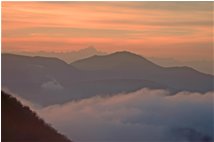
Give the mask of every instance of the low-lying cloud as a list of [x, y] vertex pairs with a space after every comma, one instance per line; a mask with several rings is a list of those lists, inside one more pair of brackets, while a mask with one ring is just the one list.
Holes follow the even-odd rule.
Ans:
[[143, 89], [133, 93], [123, 94], [118, 94], [113, 96], [103, 97], [98, 96], [77, 101], [72, 101], [62, 105], [54, 105], [38, 110], [38, 114], [48, 122], [52, 124], [55, 128], [75, 141], [80, 142], [144, 142], [189, 142], [208, 142], [213, 140], [213, 107], [213, 102], [214, 92], [210, 92], [203, 94], [198, 93], [182, 92], [173, 95], [164, 90], [155, 90]]
[[51, 80], [51, 81], [46, 82], [41, 85], [41, 86], [43, 89], [52, 90], [61, 90], [65, 88], [60, 84], [60, 83], [55, 80]]

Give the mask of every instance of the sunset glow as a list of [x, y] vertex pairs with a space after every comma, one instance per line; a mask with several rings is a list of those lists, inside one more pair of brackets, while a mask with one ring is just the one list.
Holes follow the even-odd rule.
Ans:
[[112, 52], [122, 50], [127, 50], [147, 56], [164, 57], [169, 57], [189, 59], [204, 59], [209, 60], [213, 59], [212, 55], [213, 51], [213, 39], [212, 35], [213, 29], [213, 11], [211, 2], [124, 2], [2, 2], [2, 51], [6, 52], [37, 51], [46, 51], [63, 52], [77, 50], [91, 46], [93, 46], [101, 51], [108, 52]]
[[3, 1], [2, 6], [2, 36], [1, 71], [2, 135], [2, 141], [7, 142], [111, 142], [214, 142], [213, 108], [214, 88], [214, 49], [213, 43], [214, 39], [213, 32], [214, 19], [213, 2], [183, 1], [65, 1], [15, 1]]

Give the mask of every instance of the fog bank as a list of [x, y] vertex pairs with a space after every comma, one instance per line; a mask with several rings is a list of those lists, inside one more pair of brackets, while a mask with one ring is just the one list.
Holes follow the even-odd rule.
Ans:
[[74, 101], [61, 105], [54, 105], [38, 110], [39, 115], [56, 128], [70, 138], [78, 142], [101, 142], [117, 142], [124, 141], [131, 142], [165, 141], [171, 142], [176, 141], [183, 142], [203, 142], [212, 141], [213, 137], [212, 135], [213, 129], [213, 102], [214, 92], [210, 92], [203, 94], [198, 93], [182, 92], [173, 95], [165, 90], [156, 90], [142, 89], [133, 93], [123, 94], [117, 94], [113, 96], [103, 97], [98, 96], [78, 101]]

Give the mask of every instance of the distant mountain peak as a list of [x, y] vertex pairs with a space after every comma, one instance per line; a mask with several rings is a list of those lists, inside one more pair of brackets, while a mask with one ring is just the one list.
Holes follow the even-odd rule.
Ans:
[[89, 50], [92, 51], [96, 51], [94, 52], [99, 51], [93, 46], [89, 46], [89, 47], [78, 50], [81, 51], [85, 51]]
[[120, 69], [118, 68], [130, 69], [134, 67], [140, 67], [145, 69], [158, 68], [161, 66], [156, 65], [140, 55], [127, 51], [119, 51], [106, 55], [95, 55], [91, 57], [76, 61], [71, 64], [72, 65], [77, 68], [79, 69], [92, 70], [100, 70], [117, 68]]
[[64, 61], [67, 63], [69, 63], [82, 59], [90, 57], [94, 55], [106, 55], [106, 53], [99, 50], [93, 46], [89, 46], [89, 47], [76, 50], [71, 51], [55, 52], [51, 51], [47, 52], [48, 51], [31, 52], [15, 52], [11, 54], [13, 54], [25, 56], [29, 56], [33, 57], [37, 56], [44, 57], [54, 57]]
[[136, 54], [126, 50], [122, 50], [124, 51], [118, 51], [111, 54], [123, 54], [136, 55]]
[[146, 60], [143, 56], [139, 55], [136, 54], [128, 51], [119, 51], [105, 55], [94, 55], [90, 57], [86, 58], [76, 61], [77, 62], [79, 62], [87, 60], [92, 60], [96, 59], [95, 60], [99, 58], [101, 59], [105, 59], [103, 58], [108, 59], [106, 58], [111, 59], [116, 58], [115, 62], [116, 61], [118, 60], [116, 59], [122, 59], [120, 58], [129, 60], [138, 59], [142, 59]]
[[141, 55], [128, 51], [116, 51], [118, 52], [114, 52], [114, 53], [102, 56], [99, 57], [110, 58], [111, 58], [117, 61], [122, 62], [130, 62], [128, 63], [135, 62], [141, 62], [141, 63], [143, 62], [149, 64], [155, 64], [153, 63], [147, 59], [145, 58]]
[[[128, 51], [116, 51], [118, 52], [114, 52], [106, 55], [107, 54], [101, 55], [94, 55], [90, 57], [89, 58], [93, 58], [102, 57], [100, 58], [105, 57], [113, 57], [111, 56], [118, 57], [133, 57], [144, 58], [145, 59], [143, 56], [139, 55], [136, 54]], [[82, 60], [88, 59], [88, 58], [86, 58]]]
[[132, 57], [145, 58], [143, 56], [136, 54], [132, 52], [126, 51], [119, 51], [115, 52], [111, 54], [108, 55], [115, 56], [119, 56]]

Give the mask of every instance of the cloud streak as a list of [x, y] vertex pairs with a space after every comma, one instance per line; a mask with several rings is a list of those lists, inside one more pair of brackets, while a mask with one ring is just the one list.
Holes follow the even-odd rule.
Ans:
[[[174, 57], [179, 58], [176, 50], [178, 50], [191, 58], [211, 58], [212, 49], [208, 46], [200, 46], [203, 50], [200, 54], [204, 56], [196, 55], [194, 44], [201, 43], [207, 43], [212, 44], [212, 27], [213, 23], [212, 16], [212, 4], [209, 2], [64, 2], [7, 2], [2, 2], [2, 23], [3, 51], [24, 51], [28, 50], [35, 51], [48, 51], [52, 50], [59, 51], [70, 51], [82, 48], [92, 44], [96, 46], [100, 50], [107, 52], [112, 52], [122, 48], [122, 49], [140, 53], [150, 56], [166, 57], [161, 52], [156, 55], [151, 54], [158, 50], [156, 43], [161, 46], [161, 51], [169, 51], [168, 57], [170, 54]], [[188, 38], [191, 43], [182, 48], [178, 43], [183, 44]], [[74, 39], [79, 38], [81, 42], [77, 45]], [[60, 44], [53, 44], [55, 37]], [[106, 44], [100, 44], [100, 40], [104, 39]], [[143, 48], [147, 48], [152, 51], [153, 52], [146, 52]], [[32, 37], [37, 39], [37, 44], [34, 48], [35, 43]], [[131, 43], [134, 38], [137, 44]], [[46, 42], [41, 42], [45, 39], [49, 40]], [[208, 54], [204, 52], [208, 50]], [[28, 43], [26, 46], [26, 39]], [[87, 40], [91, 38], [93, 40]], [[67, 43], [67, 39], [70, 41]]]
[[98, 96], [78, 101], [74, 101], [61, 105], [55, 105], [44, 108], [37, 111], [41, 117], [42, 117], [56, 128], [69, 137], [76, 141], [87, 142], [109, 141], [113, 142], [128, 141], [138, 142], [147, 141], [160, 141], [173, 142], [177, 141], [194, 142], [212, 141], [213, 137], [212, 133], [213, 131], [213, 102], [214, 92], [210, 92], [203, 94], [198, 93], [182, 92], [173, 95], [164, 90], [156, 90], [142, 89], [133, 93], [123, 94], [119, 94], [112, 96], [102, 97]]

